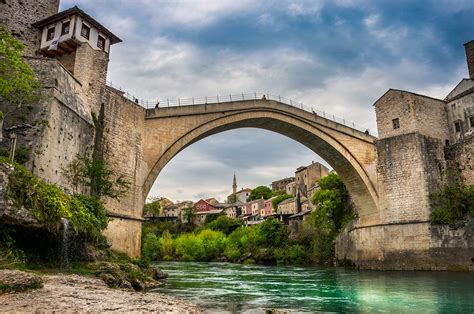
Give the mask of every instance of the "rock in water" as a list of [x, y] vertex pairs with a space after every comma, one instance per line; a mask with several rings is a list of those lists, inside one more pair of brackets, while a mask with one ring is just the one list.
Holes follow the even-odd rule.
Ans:
[[159, 268], [155, 266], [150, 266], [148, 272], [147, 272], [149, 276], [156, 280], [160, 280], [165, 279], [168, 277], [168, 274], [164, 272]]
[[15, 270], [0, 270], [0, 293], [11, 292], [20, 292], [43, 287], [43, 281], [41, 277], [37, 275], [21, 271]]

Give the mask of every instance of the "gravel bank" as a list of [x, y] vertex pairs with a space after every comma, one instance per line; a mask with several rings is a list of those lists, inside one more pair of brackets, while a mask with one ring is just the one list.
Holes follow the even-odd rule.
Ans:
[[178, 313], [201, 313], [201, 310], [196, 306], [186, 301], [183, 301], [163, 294], [148, 292], [136, 292], [124, 290], [108, 288], [100, 279], [84, 277], [76, 275], [64, 275], [63, 274], [42, 276], [44, 283], [44, 287], [33, 291], [22, 293], [12, 293], [0, 294], [1, 313], [10, 312], [39, 312], [43, 313], [54, 312], [106, 312], [110, 311], [131, 312], [155, 312]]

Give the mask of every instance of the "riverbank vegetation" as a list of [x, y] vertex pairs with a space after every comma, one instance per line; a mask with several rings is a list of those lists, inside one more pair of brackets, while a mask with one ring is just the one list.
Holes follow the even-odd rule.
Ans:
[[[72, 195], [65, 192], [58, 186], [44, 182], [32, 174], [22, 166], [0, 158], [0, 177], [7, 179], [2, 185], [2, 202], [0, 209], [0, 268], [77, 273], [84, 275], [96, 275], [111, 287], [116, 287], [139, 290], [147, 289], [159, 285], [159, 280], [167, 276], [158, 269], [151, 267], [142, 260], [134, 260], [124, 254], [112, 251], [101, 231], [107, 227], [108, 220], [103, 202], [100, 196], [119, 197], [124, 191], [124, 179], [112, 180], [111, 173], [103, 161], [97, 162], [88, 157], [82, 157], [73, 161], [75, 169], [84, 169], [73, 176], [90, 190], [94, 185], [96, 193], [91, 195], [79, 194], [79, 186]], [[100, 184], [91, 183], [100, 177]], [[92, 170], [86, 171], [89, 166]]]
[[432, 204], [434, 208], [430, 217], [433, 224], [448, 224], [465, 219], [468, 214], [474, 216], [474, 186], [465, 184], [465, 180], [459, 172], [456, 172], [447, 177], [449, 182], [439, 192], [432, 194], [431, 198]]
[[240, 220], [229, 218], [223, 215], [203, 226], [193, 226], [169, 222], [153, 223], [145, 223], [143, 231], [142, 252], [143, 258], [150, 261], [154, 260], [205, 261], [225, 261], [243, 263], [278, 264], [298, 265], [305, 264], [331, 264], [334, 260], [334, 248], [336, 236], [345, 225], [355, 217], [350, 202], [347, 191], [339, 177], [334, 173], [319, 181], [320, 188], [312, 199], [314, 210], [308, 218], [299, 224], [287, 226], [275, 218], [270, 218], [257, 225], [244, 226]]

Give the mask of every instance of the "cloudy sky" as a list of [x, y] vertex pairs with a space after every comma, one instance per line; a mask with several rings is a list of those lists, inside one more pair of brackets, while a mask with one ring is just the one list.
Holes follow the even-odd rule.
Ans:
[[[368, 1], [342, 0], [289, 1], [283, 0], [196, 0], [192, 1], [168, 0], [61, 0], [61, 9], [77, 5], [99, 21], [124, 41], [112, 47], [109, 67], [108, 80], [144, 100], [213, 95], [223, 95], [254, 92], [279, 94], [344, 118], [370, 129], [375, 129], [375, 116], [371, 104], [389, 88], [403, 89], [443, 99], [459, 80], [467, 75], [463, 44], [474, 38], [474, 0], [433, 1], [419, 0]], [[214, 196], [222, 200], [231, 190], [232, 174], [236, 171], [239, 188], [266, 185], [274, 180], [292, 175], [295, 168], [317, 160], [323, 162], [316, 154], [298, 143], [283, 136], [259, 129], [239, 129], [211, 136], [189, 147], [173, 159], [160, 174], [150, 194], [154, 196], [166, 196], [173, 200], [197, 199]]]

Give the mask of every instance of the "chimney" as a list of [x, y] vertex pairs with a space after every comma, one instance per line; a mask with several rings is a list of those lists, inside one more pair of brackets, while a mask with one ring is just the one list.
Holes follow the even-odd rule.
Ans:
[[469, 42], [464, 44], [468, 68], [469, 74], [469, 78], [472, 80], [474, 80], [474, 40], [472, 40]]

